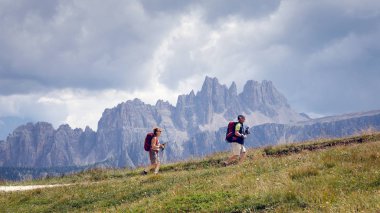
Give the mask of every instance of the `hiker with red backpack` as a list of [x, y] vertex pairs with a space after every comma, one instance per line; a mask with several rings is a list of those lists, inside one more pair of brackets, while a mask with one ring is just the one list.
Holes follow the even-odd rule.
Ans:
[[147, 167], [144, 170], [142, 174], [145, 175], [151, 170], [154, 169], [154, 174], [158, 174], [160, 166], [160, 162], [159, 153], [160, 149], [164, 149], [165, 148], [165, 144], [160, 144], [159, 139], [160, 136], [162, 131], [160, 128], [154, 128], [152, 133], [148, 133], [145, 139], [144, 147], [145, 151], [149, 152], [149, 158], [151, 163], [152, 164]]
[[228, 166], [229, 165], [240, 157], [239, 162], [240, 164], [244, 161], [246, 154], [246, 149], [244, 146], [244, 141], [247, 137], [248, 134], [250, 134], [248, 126], [244, 131], [244, 127], [245, 117], [246, 116], [240, 115], [238, 117], [238, 122], [231, 122], [228, 124], [226, 136], [226, 141], [230, 143], [231, 143], [232, 149], [232, 156], [227, 159], [227, 160], [223, 162], [224, 166]]

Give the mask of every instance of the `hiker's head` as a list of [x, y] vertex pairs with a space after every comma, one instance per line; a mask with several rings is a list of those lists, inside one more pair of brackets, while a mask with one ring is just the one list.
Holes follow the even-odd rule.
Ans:
[[240, 115], [238, 116], [238, 120], [240, 123], [244, 123], [245, 121], [245, 116], [244, 115]]
[[155, 128], [154, 127], [153, 132], [155, 136], [160, 136], [162, 131], [160, 128]]

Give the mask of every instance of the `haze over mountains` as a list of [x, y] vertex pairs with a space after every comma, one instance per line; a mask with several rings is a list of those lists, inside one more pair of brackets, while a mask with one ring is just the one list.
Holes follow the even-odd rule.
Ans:
[[145, 135], [155, 126], [160, 126], [165, 130], [160, 141], [169, 143], [163, 157], [165, 161], [173, 161], [200, 156], [228, 149], [228, 144], [224, 142], [225, 128], [228, 122], [236, 119], [237, 114], [245, 114], [247, 118], [247, 126], [253, 126], [252, 134], [245, 143], [250, 147], [305, 140], [322, 137], [338, 137], [350, 135], [369, 129], [380, 130], [380, 111], [339, 116], [312, 120], [306, 115], [295, 112], [289, 105], [286, 98], [278, 91], [270, 81], [257, 82], [251, 80], [246, 83], [242, 92], [238, 94], [235, 82], [228, 87], [219, 83], [217, 79], [206, 77], [201, 90], [197, 92], [192, 91], [188, 94], [179, 96], [176, 106], [164, 101], [160, 100], [154, 105], [146, 104], [137, 99], [124, 102], [111, 109], [106, 109], [98, 123], [98, 128], [97, 132], [90, 129], [72, 129], [67, 125], [61, 125], [58, 129], [54, 129], [52, 125], [44, 122], [30, 123], [21, 126], [14, 130], [6, 140], [0, 142], [0, 167], [21, 167], [42, 168], [80, 166], [135, 167], [147, 164], [147, 155], [142, 146]]

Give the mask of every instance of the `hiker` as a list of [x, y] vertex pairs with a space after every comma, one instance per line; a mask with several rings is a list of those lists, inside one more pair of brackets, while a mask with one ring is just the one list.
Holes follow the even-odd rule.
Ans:
[[[226, 136], [226, 140], [231, 143], [232, 151], [232, 156], [228, 158], [225, 162], [223, 162], [224, 166], [227, 166], [240, 157], [239, 162], [239, 164], [243, 162], [246, 156], [246, 149], [244, 146], [244, 140], [247, 136], [248, 133], [249, 135], [248, 127], [244, 132], [244, 128], [243, 124], [245, 121], [245, 116], [239, 114], [238, 118], [238, 122], [230, 122], [229, 127], [231, 126], [234, 129], [229, 133], [228, 131]], [[229, 131], [231, 130], [226, 130]]]
[[160, 136], [162, 131], [160, 128], [154, 128], [152, 133], [148, 133], [147, 136], [145, 140], [144, 149], [149, 152], [149, 156], [151, 164], [147, 167], [144, 170], [142, 174], [145, 175], [151, 170], [154, 169], [154, 174], [158, 174], [160, 166], [159, 151], [160, 149], [164, 149], [165, 145], [164, 144], [160, 144], [159, 139]]

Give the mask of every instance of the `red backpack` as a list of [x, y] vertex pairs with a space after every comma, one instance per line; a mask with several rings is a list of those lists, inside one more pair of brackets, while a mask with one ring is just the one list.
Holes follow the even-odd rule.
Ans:
[[236, 124], [239, 122], [229, 122], [226, 133], [226, 139], [224, 139], [228, 142], [235, 142], [237, 141], [237, 137], [235, 135], [235, 130]]
[[146, 151], [150, 151], [151, 149], [151, 142], [153, 138], [154, 137], [155, 137], [154, 133], [148, 133], [146, 136], [144, 146], [144, 150]]

